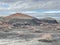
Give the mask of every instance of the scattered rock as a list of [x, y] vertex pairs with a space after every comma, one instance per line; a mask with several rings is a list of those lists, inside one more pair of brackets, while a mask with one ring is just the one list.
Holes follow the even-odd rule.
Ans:
[[43, 34], [38, 41], [49, 42], [53, 42], [53, 38], [51, 34], [47, 33], [45, 34]]

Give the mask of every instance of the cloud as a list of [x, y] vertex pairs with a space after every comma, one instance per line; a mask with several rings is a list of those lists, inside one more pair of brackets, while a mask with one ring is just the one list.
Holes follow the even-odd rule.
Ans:
[[60, 1], [52, 1], [54, 0], [50, 1], [37, 1], [39, 2], [34, 1], [30, 0], [32, 1], [20, 1], [14, 2], [10, 9], [19, 10], [35, 10], [39, 9], [48, 10], [60, 10], [60, 5], [59, 7]]
[[[34, 15], [31, 13], [35, 13], [34, 17], [36, 14], [36, 16], [42, 14], [40, 15], [45, 15], [46, 13], [60, 13], [59, 9], [60, 11], [60, 1], [58, 0], [0, 0], [0, 13], [1, 11], [0, 15], [8, 15], [14, 13], [20, 12], [23, 13], [31, 14]], [[41, 11], [39, 11], [40, 9]], [[46, 11], [44, 11], [44, 10], [45, 10]], [[47, 14], [47, 15], [48, 15], [49, 14]], [[42, 10], [43, 10], [43, 11], [42, 11]]]
[[41, 13], [38, 9], [38, 11], [34, 10], [35, 11], [22, 11], [22, 13], [31, 13], [40, 14], [38, 13], [43, 14], [44, 14], [48, 13], [46, 14], [51, 13], [53, 14], [54, 12], [55, 14], [58, 13], [60, 13], [60, 11], [41, 11]]
[[8, 10], [9, 10], [9, 9], [11, 6], [11, 4], [2, 2], [0, 2], [0, 11], [3, 10], [3, 11]]
[[8, 6], [9, 3], [9, 6], [7, 10], [9, 9], [10, 10], [33, 10], [37, 9], [50, 10], [60, 10], [60, 4], [59, 6], [60, 2], [60, 1], [56, 0], [48, 0], [50, 1], [46, 0], [1, 0], [1, 2], [5, 4], [6, 2]]
[[45, 12], [41, 12], [44, 13], [60, 13], [60, 11], [43, 11]]

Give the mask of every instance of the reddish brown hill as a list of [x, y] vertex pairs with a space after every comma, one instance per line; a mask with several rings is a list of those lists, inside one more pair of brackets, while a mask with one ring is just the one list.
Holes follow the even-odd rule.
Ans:
[[25, 14], [19, 13], [15, 13], [17, 14], [13, 14], [9, 16], [3, 18], [8, 19], [18, 18], [21, 19], [32, 19], [33, 17]]
[[[22, 14], [22, 13], [16, 13], [16, 14], [12, 14], [12, 15], [4, 17], [5, 18], [5, 22], [9, 23], [9, 24], [12, 24], [12, 25], [19, 25], [20, 26], [20, 25], [25, 25], [28, 24], [28, 25], [39, 25], [38, 21], [40, 21], [34, 17], [25, 14]], [[20, 24], [20, 25], [19, 24]]]

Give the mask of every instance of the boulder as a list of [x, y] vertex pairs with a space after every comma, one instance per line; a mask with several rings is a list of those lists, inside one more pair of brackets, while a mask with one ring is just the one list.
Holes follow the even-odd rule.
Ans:
[[42, 35], [39, 39], [38, 41], [48, 42], [52, 42], [53, 40], [53, 38], [51, 34], [47, 33], [46, 34], [42, 34]]

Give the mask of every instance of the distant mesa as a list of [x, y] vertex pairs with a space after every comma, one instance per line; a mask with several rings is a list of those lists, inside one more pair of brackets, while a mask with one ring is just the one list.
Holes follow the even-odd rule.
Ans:
[[46, 17], [42, 19], [49, 20], [56, 20], [54, 18], [50, 17]]
[[57, 20], [53, 18], [49, 17], [45, 17], [47, 18], [40, 19], [40, 22], [45, 23], [54, 24], [58, 24]]

